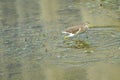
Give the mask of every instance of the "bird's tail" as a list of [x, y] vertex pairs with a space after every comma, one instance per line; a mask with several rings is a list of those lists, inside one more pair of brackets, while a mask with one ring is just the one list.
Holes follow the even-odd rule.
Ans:
[[63, 34], [70, 34], [68, 32], [62, 31]]

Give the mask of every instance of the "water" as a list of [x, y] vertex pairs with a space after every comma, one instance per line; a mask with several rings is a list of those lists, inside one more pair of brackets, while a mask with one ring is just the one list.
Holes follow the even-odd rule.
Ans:
[[[33, 0], [0, 0], [0, 80], [119, 80], [120, 78], [119, 74], [120, 74], [120, 37], [120, 33], [119, 20], [116, 19], [117, 13], [113, 13], [112, 14], [112, 10], [105, 10], [111, 12], [109, 15], [112, 15], [112, 17], [107, 16], [101, 13], [101, 14], [97, 13], [101, 10], [104, 11], [104, 9], [100, 8], [98, 10], [95, 14], [89, 14], [89, 11], [92, 11], [92, 9], [88, 10], [85, 4], [80, 3], [87, 3], [84, 1], [74, 0]], [[92, 25], [88, 31], [88, 38], [85, 37], [85, 34], [81, 34], [79, 38], [74, 38], [70, 40], [64, 40], [64, 36], [61, 32], [66, 28], [73, 25], [77, 25], [83, 21], [89, 21]]]

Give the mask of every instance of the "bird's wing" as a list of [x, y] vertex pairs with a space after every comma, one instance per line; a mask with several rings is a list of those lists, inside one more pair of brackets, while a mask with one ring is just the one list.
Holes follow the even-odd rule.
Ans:
[[79, 30], [74, 34], [76, 34], [80, 33], [81, 29], [80, 27]]
[[68, 29], [67, 27], [66, 32], [73, 33], [73, 34], [77, 32], [78, 30], [79, 32], [79, 27], [78, 26], [74, 26], [69, 28]]

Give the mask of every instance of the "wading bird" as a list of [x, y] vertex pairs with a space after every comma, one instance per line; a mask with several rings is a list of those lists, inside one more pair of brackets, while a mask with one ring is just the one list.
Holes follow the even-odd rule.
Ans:
[[90, 23], [88, 22], [84, 22], [86, 23], [82, 23], [82, 24], [70, 27], [69, 27], [64, 31], [61, 32], [68, 35], [63, 38], [67, 38], [75, 36], [82, 33], [87, 32], [88, 28], [89, 28], [88, 24]]

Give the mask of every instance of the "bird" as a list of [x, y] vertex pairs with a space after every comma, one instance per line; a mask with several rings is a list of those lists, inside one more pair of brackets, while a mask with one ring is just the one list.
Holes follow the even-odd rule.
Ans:
[[64, 37], [65, 39], [71, 37], [73, 37], [77, 35], [88, 31], [89, 27], [88, 24], [89, 26], [89, 22], [86, 22], [82, 23], [82, 24], [69, 27], [63, 31], [62, 32], [63, 34], [67, 34], [68, 35]]

